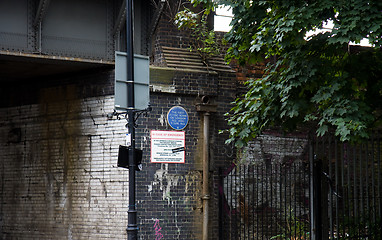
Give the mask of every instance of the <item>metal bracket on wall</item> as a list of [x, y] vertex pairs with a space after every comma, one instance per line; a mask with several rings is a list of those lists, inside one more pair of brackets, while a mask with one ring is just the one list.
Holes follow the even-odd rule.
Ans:
[[[107, 116], [108, 120], [112, 120], [115, 116], [117, 120], [119, 120], [123, 118], [127, 120], [128, 122], [128, 111], [118, 112], [114, 109], [114, 112], [112, 113], [107, 114]], [[149, 107], [143, 110], [134, 110], [135, 116], [134, 122], [134, 126], [137, 127], [135, 123], [142, 114], [144, 114], [144, 116], [147, 116], [148, 112], [152, 111], [152, 108], [149, 103]]]

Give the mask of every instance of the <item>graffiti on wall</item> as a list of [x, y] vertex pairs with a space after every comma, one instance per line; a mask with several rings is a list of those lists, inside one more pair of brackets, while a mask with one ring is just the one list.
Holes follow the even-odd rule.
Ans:
[[163, 234], [161, 232], [162, 228], [161, 228], [159, 223], [159, 219], [157, 219], [156, 221], [155, 219], [154, 227], [153, 225], [155, 232], [155, 240], [161, 240], [163, 238]]

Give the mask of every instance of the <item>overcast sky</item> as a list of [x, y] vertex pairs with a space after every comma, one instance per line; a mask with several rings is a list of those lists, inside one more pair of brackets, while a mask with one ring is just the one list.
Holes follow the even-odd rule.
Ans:
[[[231, 21], [232, 16], [232, 12], [230, 8], [228, 7], [222, 7], [216, 9], [216, 14], [214, 18], [214, 30], [217, 31], [227, 32], [232, 28], [229, 25]], [[307, 37], [318, 33], [319, 32], [326, 31], [330, 31], [333, 27], [333, 21], [329, 21], [324, 24], [323, 29], [318, 30], [309, 32], [307, 33]], [[364, 39], [363, 39], [359, 45], [364, 46], [371, 46], [366, 38]], [[355, 45], [354, 43], [350, 43], [350, 44]]]
[[217, 8], [216, 10], [216, 14], [214, 20], [214, 25], [215, 23], [214, 30], [216, 31], [220, 31], [227, 32], [232, 28], [228, 25], [231, 21], [232, 15], [232, 10], [227, 7]]

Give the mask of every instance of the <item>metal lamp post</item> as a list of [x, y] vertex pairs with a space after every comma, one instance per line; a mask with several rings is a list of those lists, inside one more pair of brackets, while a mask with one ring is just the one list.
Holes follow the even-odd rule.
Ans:
[[129, 198], [128, 219], [127, 232], [128, 240], [136, 240], [138, 233], [137, 217], [136, 202], [136, 193], [135, 188], [136, 184], [135, 173], [136, 167], [135, 141], [135, 122], [134, 83], [134, 58], [133, 37], [134, 39], [133, 30], [133, 0], [126, 0], [126, 30], [127, 38], [126, 36], [127, 45], [126, 43], [127, 51], [127, 87], [128, 107], [127, 111], [128, 121], [128, 126], [130, 134], [131, 140], [131, 147], [129, 153]]
[[[133, 0], [126, 0], [126, 53], [120, 52], [115, 52], [115, 108], [113, 113], [107, 115], [110, 120], [116, 115], [118, 120], [122, 116], [126, 117], [130, 141], [130, 146], [120, 146], [118, 157], [118, 167], [129, 168], [129, 199], [127, 232], [128, 240], [133, 240], [137, 239], [138, 232], [136, 202], [136, 171], [141, 170], [138, 167], [142, 159], [142, 150], [136, 149], [135, 144], [136, 140], [135, 135], [135, 122], [140, 115], [144, 113], [148, 113], [151, 109], [149, 101], [149, 56], [134, 55], [133, 46], [133, 12]], [[136, 68], [134, 73], [134, 67]]]

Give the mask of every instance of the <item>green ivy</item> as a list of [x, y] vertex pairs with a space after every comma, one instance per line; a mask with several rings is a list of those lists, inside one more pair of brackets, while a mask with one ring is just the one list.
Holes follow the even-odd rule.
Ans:
[[175, 23], [179, 29], [185, 29], [189, 31], [192, 43], [190, 50], [197, 52], [205, 63], [212, 57], [220, 53], [220, 49], [216, 40], [215, 33], [213, 30], [208, 29], [208, 24], [207, 19], [213, 8], [212, 2], [207, 0], [201, 1], [191, 0], [191, 3], [196, 6], [198, 3], [203, 4], [207, 7], [197, 13], [185, 7], [184, 10], [177, 12], [175, 19]]
[[[321, 136], [332, 130], [342, 141], [357, 140], [368, 137], [371, 129], [380, 124], [382, 100], [382, 56], [381, 52], [382, 20], [382, 1], [351, 0], [289, 1], [251, 1], [247, 0], [235, 1], [223, 1], [233, 9], [232, 31], [226, 36], [231, 45], [227, 60], [237, 59], [240, 64], [248, 64], [265, 59], [275, 58], [278, 60], [268, 64], [264, 78], [248, 80], [248, 92], [234, 102], [235, 106], [227, 115], [228, 119], [230, 137], [226, 143], [235, 142], [237, 147], [241, 147], [266, 129], [273, 126], [281, 127], [285, 130], [292, 130], [300, 125], [308, 123], [315, 124], [316, 135]], [[349, 42], [358, 42], [366, 36], [373, 46], [364, 51], [349, 51]], [[322, 28], [323, 24], [330, 19], [334, 24], [333, 31], [323, 32], [307, 37], [307, 32]]]
[[[355, 141], [368, 137], [371, 129], [381, 125], [382, 93], [382, 13], [382, 0], [262, 0], [258, 1], [246, 0], [190, 0], [194, 6], [202, 4], [205, 13], [210, 13], [219, 4], [230, 6], [234, 16], [231, 23], [232, 28], [225, 38], [230, 44], [226, 61], [236, 60], [239, 64], [248, 65], [269, 59], [277, 59], [268, 63], [264, 77], [259, 79], [252, 79], [247, 82], [248, 91], [234, 102], [235, 106], [226, 115], [228, 120], [230, 137], [227, 142], [242, 147], [269, 127], [281, 127], [287, 131], [292, 130], [301, 125], [309, 123], [320, 137], [331, 131], [343, 141]], [[204, 48], [209, 52], [214, 52], [213, 48], [208, 47], [213, 41], [205, 32], [196, 20], [185, 21], [192, 24], [187, 28], [194, 30], [195, 34], [205, 45], [199, 51]], [[372, 46], [366, 50], [350, 51], [350, 42], [359, 43], [363, 38], [367, 38]], [[307, 34], [323, 27], [329, 21], [333, 22], [333, 29], [308, 36]], [[190, 13], [184, 12], [178, 16], [184, 16]]]

